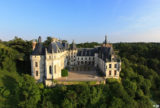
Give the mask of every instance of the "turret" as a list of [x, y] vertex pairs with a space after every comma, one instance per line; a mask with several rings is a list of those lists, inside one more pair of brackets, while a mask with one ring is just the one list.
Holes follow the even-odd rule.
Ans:
[[38, 43], [41, 43], [41, 36], [39, 36], [38, 41]]
[[45, 50], [41, 41], [41, 37], [39, 35], [38, 42], [38, 43], [35, 41], [32, 42], [32, 46], [33, 50], [32, 54], [30, 55], [31, 65], [31, 69], [32, 75], [37, 81], [42, 82], [43, 81], [44, 73], [44, 58]]
[[112, 47], [112, 44], [109, 43], [107, 39], [107, 35], [105, 35], [105, 39], [102, 45], [102, 47]]
[[77, 48], [76, 49], [76, 45], [73, 39], [71, 46], [70, 47], [71, 50], [76, 50]]
[[105, 35], [105, 39], [104, 43], [106, 46], [107, 42], [107, 35]]

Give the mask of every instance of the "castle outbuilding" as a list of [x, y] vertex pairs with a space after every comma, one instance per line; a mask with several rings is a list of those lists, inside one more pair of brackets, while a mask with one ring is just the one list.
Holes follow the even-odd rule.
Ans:
[[31, 55], [30, 54], [32, 76], [38, 81], [48, 83], [46, 82], [52, 81], [57, 78], [61, 78], [61, 70], [65, 68], [66, 67], [70, 67], [71, 70], [73, 67], [77, 67], [85, 65], [90, 65], [88, 66], [94, 67], [102, 73], [103, 73], [105, 78], [114, 78], [118, 79], [120, 74], [121, 68], [121, 61], [115, 54], [113, 49], [112, 44], [108, 43], [107, 38], [106, 36], [103, 44], [94, 48], [77, 48], [75, 42], [74, 44], [74, 40], [70, 46], [66, 41], [62, 41], [55, 38], [52, 38], [52, 42], [50, 44], [46, 49], [41, 41], [41, 37], [39, 37], [37, 42], [34, 41], [32, 45], [33, 47], [33, 51]]

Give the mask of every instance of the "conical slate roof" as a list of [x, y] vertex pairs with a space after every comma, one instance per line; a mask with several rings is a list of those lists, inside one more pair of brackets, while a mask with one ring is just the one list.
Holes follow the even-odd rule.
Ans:
[[32, 53], [32, 55], [44, 55], [45, 54], [44, 47], [41, 41], [41, 37], [39, 35], [38, 42], [39, 43], [37, 43], [35, 48]]
[[73, 41], [70, 47], [71, 50], [76, 50], [77, 48], [76, 49], [76, 44], [73, 42], [75, 41]]

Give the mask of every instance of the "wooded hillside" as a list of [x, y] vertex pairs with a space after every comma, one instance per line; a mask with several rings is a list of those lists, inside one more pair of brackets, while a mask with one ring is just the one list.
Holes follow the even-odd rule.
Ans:
[[[75, 107], [82, 108], [151, 108], [153, 103], [155, 102], [160, 105], [160, 43], [119, 43], [113, 44], [114, 48], [116, 52], [120, 57], [122, 61], [122, 70], [120, 74], [121, 78], [120, 82], [114, 79], [109, 79], [106, 81], [106, 85], [99, 85], [93, 86], [85, 84], [81, 85], [77, 85], [67, 86], [58, 85], [53, 88], [46, 88], [42, 83], [38, 83], [29, 75], [31, 74], [30, 67], [30, 61], [29, 56], [32, 50], [32, 45], [31, 41], [26, 41], [22, 39], [16, 37], [13, 40], [5, 42], [1, 41], [0, 44], [0, 108], [17, 108], [15, 107], [24, 108], [77, 108]], [[99, 45], [99, 43], [94, 42], [92, 43], [88, 43], [78, 44], [77, 47], [83, 47], [87, 48], [87, 47], [91, 48], [95, 46]], [[47, 45], [49, 41], [45, 41], [44, 45]]]

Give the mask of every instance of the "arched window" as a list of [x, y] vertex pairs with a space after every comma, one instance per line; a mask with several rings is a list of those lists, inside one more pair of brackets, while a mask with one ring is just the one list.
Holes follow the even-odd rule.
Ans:
[[38, 71], [36, 71], [36, 76], [38, 76]]
[[52, 66], [49, 66], [49, 73], [52, 74]]

